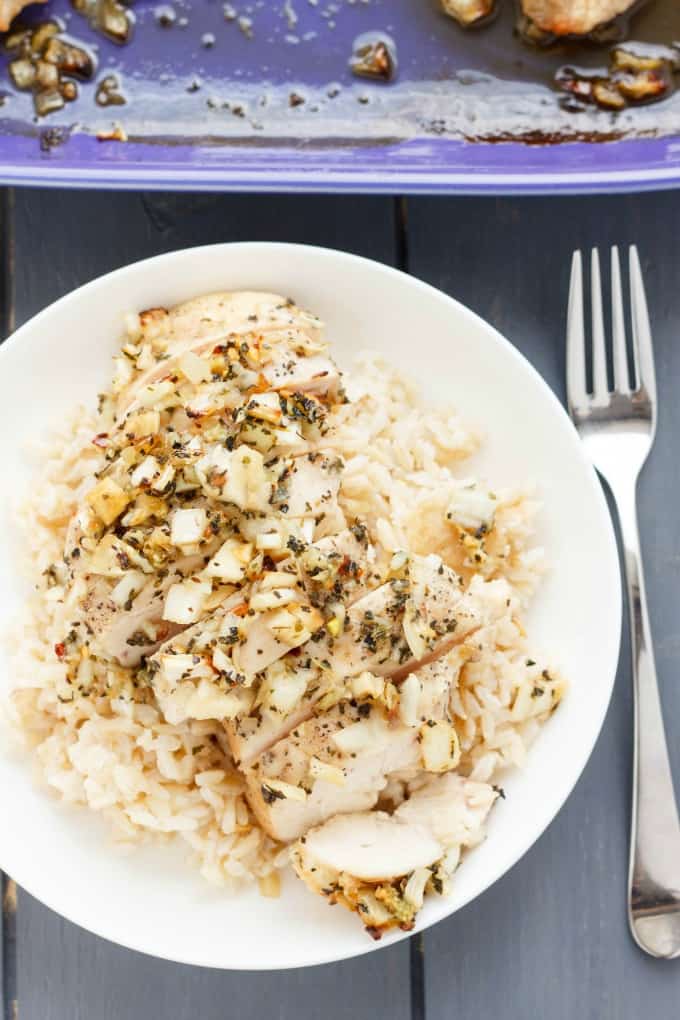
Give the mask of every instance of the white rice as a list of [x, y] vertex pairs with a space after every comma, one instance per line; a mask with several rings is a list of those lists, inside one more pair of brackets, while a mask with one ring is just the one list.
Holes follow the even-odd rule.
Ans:
[[[126, 696], [60, 701], [58, 692], [63, 670], [53, 651], [68, 629], [69, 605], [62, 587], [47, 587], [42, 572], [61, 557], [67, 523], [99, 455], [91, 440], [98, 430], [95, 418], [80, 411], [40, 452], [40, 479], [21, 515], [35, 591], [14, 639], [18, 650], [11, 714], [47, 785], [64, 801], [89, 807], [106, 818], [117, 841], [132, 844], [148, 840], [182, 839], [191, 850], [191, 861], [210, 882], [224, 886], [259, 879], [263, 894], [277, 894], [277, 870], [288, 861], [288, 849], [277, 845], [257, 826], [244, 798], [244, 784], [229, 757], [220, 723], [209, 721], [168, 725], [154, 704], [139, 704]], [[334, 442], [346, 463], [340, 499], [348, 516], [367, 520], [373, 539], [390, 549], [405, 548], [414, 552], [436, 552], [474, 584], [474, 574], [507, 579], [523, 608], [527, 606], [542, 572], [543, 553], [532, 545], [532, 523], [538, 504], [520, 491], [497, 492], [496, 522], [485, 560], [473, 569], [463, 565], [460, 537], [445, 518], [453, 494], [469, 482], [464, 462], [478, 447], [480, 440], [451, 410], [424, 410], [413, 387], [379, 360], [366, 355], [346, 381], [350, 403], [338, 413]], [[475, 779], [489, 782], [508, 766], [523, 764], [527, 746], [548, 712], [532, 693], [546, 663], [529, 666], [521, 623], [507, 612], [493, 644], [465, 667], [452, 703], [463, 752], [461, 770]], [[399, 783], [392, 783], [387, 794], [398, 799]]]

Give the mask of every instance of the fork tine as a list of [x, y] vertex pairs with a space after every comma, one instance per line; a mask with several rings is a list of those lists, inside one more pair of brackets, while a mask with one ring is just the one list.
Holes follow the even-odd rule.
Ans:
[[636, 388], [644, 388], [652, 401], [656, 399], [656, 385], [651, 332], [645, 292], [637, 247], [633, 245], [629, 250], [629, 264], [634, 351], [636, 379]]
[[582, 259], [581, 252], [577, 250], [573, 252], [572, 260], [567, 319], [567, 399], [571, 411], [585, 407], [587, 400], [585, 362], [585, 350]]
[[615, 389], [622, 394], [630, 392], [626, 345], [626, 339], [619, 254], [617, 246], [613, 246], [611, 250], [612, 328], [613, 365]]
[[594, 247], [591, 252], [591, 304], [592, 326], [593, 378], [593, 394], [596, 400], [605, 400], [608, 392], [605, 341], [599, 252]]

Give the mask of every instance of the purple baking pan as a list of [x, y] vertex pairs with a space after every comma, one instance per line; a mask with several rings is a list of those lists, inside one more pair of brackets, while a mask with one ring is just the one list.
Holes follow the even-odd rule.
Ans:
[[[495, 23], [468, 33], [441, 14], [436, 0], [234, 0], [174, 0], [170, 4], [135, 3], [135, 37], [123, 47], [102, 38], [63, 0], [51, 0], [46, 7], [31, 7], [24, 20], [31, 24], [50, 14], [63, 20], [67, 34], [92, 49], [98, 65], [94, 80], [81, 86], [78, 100], [43, 120], [36, 120], [30, 95], [12, 90], [4, 66], [0, 75], [0, 182], [18, 184], [122, 188], [491, 193], [606, 192], [668, 187], [680, 184], [680, 94], [617, 114], [591, 109], [569, 113], [553, 81], [556, 70], [567, 62], [593, 67], [606, 64], [609, 45], [567, 46], [536, 52], [515, 37], [512, 0], [505, 0]], [[366, 33], [394, 41], [399, 71], [390, 84], [355, 78], [348, 64], [354, 45]], [[658, 0], [633, 18], [630, 36], [650, 47], [680, 41], [680, 5], [674, 0]], [[98, 81], [113, 72], [128, 100], [125, 106], [99, 107], [94, 100]], [[114, 131], [128, 140], [98, 140]]]

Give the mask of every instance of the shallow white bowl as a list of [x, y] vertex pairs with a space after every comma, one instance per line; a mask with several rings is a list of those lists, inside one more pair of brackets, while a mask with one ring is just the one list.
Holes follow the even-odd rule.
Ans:
[[[1, 514], [8, 516], [8, 499], [30, 482], [26, 442], [46, 434], [59, 416], [78, 403], [92, 404], [106, 382], [126, 311], [174, 303], [217, 289], [263, 288], [291, 296], [323, 317], [339, 361], [346, 366], [356, 351], [370, 346], [388, 357], [420, 384], [427, 400], [452, 403], [489, 434], [480, 469], [500, 484], [534, 479], [543, 498], [542, 539], [554, 569], [541, 588], [529, 621], [532, 641], [550, 651], [572, 682], [568, 696], [530, 751], [527, 765], [504, 783], [508, 797], [493, 810], [488, 838], [458, 869], [451, 899], [430, 898], [417, 925], [424, 929], [468, 903], [513, 865], [549, 824], [576, 783], [597, 738], [612, 691], [619, 643], [621, 600], [615, 541], [599, 483], [560, 404], [532, 367], [494, 329], [457, 302], [425, 284], [377, 263], [331, 250], [280, 244], [230, 244], [181, 251], [144, 261], [105, 276], [64, 297], [31, 320], [0, 348], [0, 461], [3, 471]], [[232, 898], [208, 885], [185, 865], [180, 854], [157, 847], [122, 856], [110, 846], [104, 826], [86, 811], [67, 808], [34, 783], [30, 770], [3, 742], [0, 758], [3, 824], [0, 828], [0, 867], [51, 908], [89, 930], [128, 947], [173, 960], [219, 968], [250, 969], [286, 968], [341, 959], [376, 949], [355, 918], [320, 901], [291, 876], [279, 900], [262, 899], [255, 890]], [[14, 560], [17, 535], [4, 519], [0, 527], [0, 619], [7, 621], [18, 609], [25, 591]], [[4, 644], [0, 645], [0, 696], [9, 688], [11, 677]], [[404, 936], [399, 933], [382, 940], [385, 946]]]

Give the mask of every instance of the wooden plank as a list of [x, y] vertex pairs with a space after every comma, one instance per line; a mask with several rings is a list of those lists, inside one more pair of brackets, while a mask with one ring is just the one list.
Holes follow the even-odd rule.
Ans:
[[[651, 960], [636, 948], [628, 935], [625, 905], [629, 823], [632, 714], [629, 644], [626, 634], [614, 698], [596, 750], [572, 797], [546, 834], [515, 868], [477, 901], [426, 935], [425, 994], [428, 1020], [498, 1016], [508, 1020], [616, 1017], [620, 1020], [676, 1015], [680, 998], [680, 969], [675, 964]], [[677, 784], [680, 790], [680, 642], [677, 623], [680, 565], [676, 507], [679, 498], [676, 437], [680, 432], [680, 406], [676, 398], [680, 375], [678, 263], [680, 256], [680, 205], [674, 193], [626, 197], [505, 200], [415, 200], [409, 202], [409, 269], [447, 291], [493, 322], [531, 360], [561, 397], [564, 389], [564, 317], [571, 249], [637, 242], [641, 250], [653, 320], [660, 394], [660, 423], [656, 444], [643, 476], [639, 503], [652, 621], [667, 724]]]
[[[0, 1000], [3, 1020], [14, 1020], [16, 1013], [16, 913], [17, 899], [16, 886], [10, 877], [0, 871]], [[14, 313], [9, 284], [11, 278], [13, 262], [13, 240], [11, 228], [11, 193], [5, 188], [0, 193], [0, 238], [2, 258], [0, 269], [0, 343], [13, 327]]]
[[[150, 1017], [257, 1020], [265, 1016], [303, 1020], [323, 1016], [333, 1020], [382, 1014], [398, 1020], [409, 1018], [409, 950], [406, 944], [336, 966], [277, 974], [241, 974], [213, 972], [177, 966], [129, 952], [88, 934], [66, 922], [20, 891], [17, 931], [18, 988], [21, 1020], [71, 1020], [74, 1016], [101, 1020]], [[156, 253], [190, 245], [237, 239], [280, 239], [319, 243], [356, 251], [391, 263], [394, 257], [393, 205], [390, 199], [303, 197], [151, 196], [18, 191], [15, 210], [16, 266], [14, 289], [19, 323], [55, 298], [91, 278], [113, 268]]]

